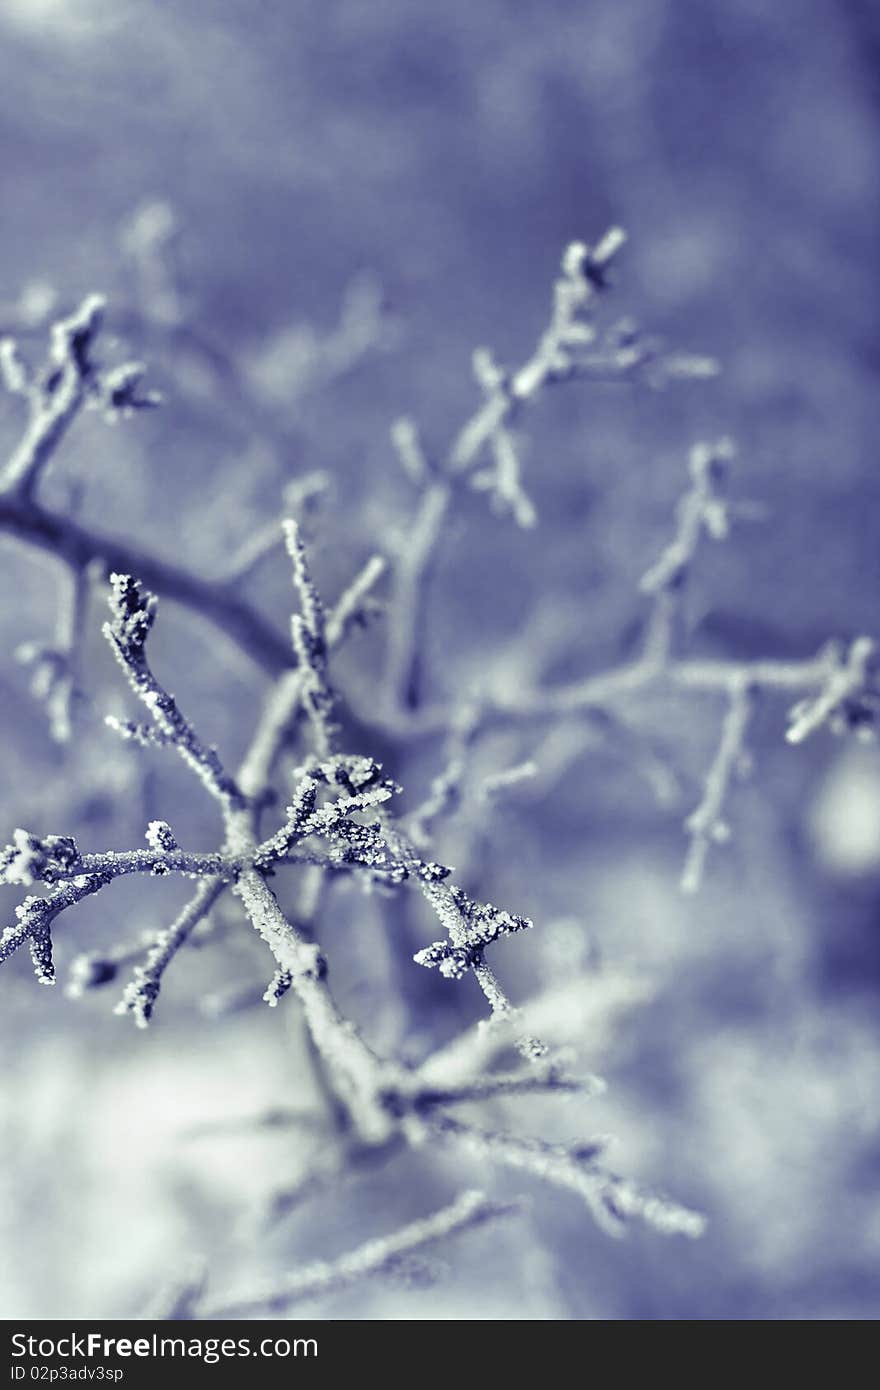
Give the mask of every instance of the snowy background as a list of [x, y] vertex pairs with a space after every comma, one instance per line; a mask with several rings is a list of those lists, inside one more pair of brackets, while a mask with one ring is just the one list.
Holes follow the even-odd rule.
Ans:
[[[734, 657], [811, 655], [828, 638], [880, 632], [876, 246], [880, 229], [880, 16], [869, 0], [479, 0], [311, 0], [0, 0], [0, 138], [3, 154], [1, 322], [36, 357], [47, 317], [91, 291], [106, 292], [121, 351], [147, 360], [165, 407], [109, 430], [96, 415], [78, 422], [47, 484], [46, 503], [211, 575], [278, 510], [286, 483], [319, 468], [335, 485], [313, 521], [316, 573], [334, 595], [373, 549], [393, 555], [415, 503], [389, 443], [389, 425], [406, 412], [440, 452], [476, 404], [470, 352], [485, 342], [505, 361], [523, 361], [543, 324], [562, 246], [618, 223], [629, 231], [612, 305], [677, 346], [719, 358], [720, 377], [664, 389], [572, 384], [549, 391], [526, 421], [526, 477], [541, 521], [523, 532], [472, 497], [450, 527], [437, 579], [427, 677], [435, 699], [454, 700], [489, 670], [564, 681], [622, 659], [645, 613], [637, 580], [667, 540], [693, 440], [730, 433], [740, 446], [730, 490], [762, 511], [701, 556], [687, 604], [694, 651]], [[630, 709], [632, 742], [581, 726], [506, 735], [481, 749], [483, 773], [535, 756], [540, 773], [488, 817], [479, 809], [439, 834], [436, 851], [537, 927], [496, 949], [493, 960], [515, 1000], [546, 994], [548, 1016], [610, 1088], [601, 1100], [510, 1102], [502, 1118], [553, 1140], [614, 1133], [614, 1164], [707, 1213], [708, 1234], [694, 1243], [637, 1230], [618, 1242], [598, 1231], [575, 1197], [449, 1157], [410, 1155], [356, 1174], [278, 1221], [259, 1215], [321, 1152], [321, 1135], [233, 1123], [281, 1102], [309, 1107], [311, 1085], [295, 1002], [215, 1016], [217, 996], [237, 985], [257, 999], [272, 968], [231, 907], [222, 939], [176, 962], [147, 1035], [112, 1014], [113, 986], [76, 1001], [37, 988], [24, 958], [3, 966], [0, 1020], [0, 1310], [5, 1317], [133, 1316], [191, 1256], [206, 1256], [217, 1291], [342, 1250], [436, 1207], [465, 1185], [532, 1196], [527, 1215], [452, 1241], [423, 1265], [309, 1307], [317, 1316], [471, 1318], [872, 1318], [880, 1295], [880, 756], [874, 747], [822, 735], [798, 749], [784, 743], [786, 700], [764, 700], [752, 741], [755, 769], [730, 800], [731, 842], [712, 855], [700, 895], [679, 894], [683, 830], [718, 738], [717, 701], [645, 699]], [[52, 636], [56, 574], [45, 560], [2, 545], [0, 843], [19, 825], [77, 836], [89, 849], [138, 845], [147, 819], [162, 814], [194, 848], [216, 844], [214, 813], [162, 756], [122, 749], [100, 723], [123, 697], [95, 617], [74, 744], [54, 745], [14, 649]], [[410, 956], [437, 933], [414, 906], [339, 891], [321, 935], [341, 998], [378, 1048], [419, 1051], [482, 1013], [477, 989], [420, 972]], [[165, 605], [155, 660], [201, 729], [234, 761], [244, 747], [262, 690], [261, 676], [193, 616]], [[179, 883], [121, 882], [63, 920], [58, 961], [169, 921], [184, 898]], [[359, 751], [380, 756], [416, 802], [443, 761], [440, 746], [372, 735], [352, 719], [346, 729]], [[382, 629], [353, 639], [338, 672], [355, 709], [369, 708]], [[249, 580], [248, 596], [284, 631], [290, 577], [278, 553]], [[174, 218], [169, 244], [182, 303], [169, 307], [138, 246]], [[0, 434], [8, 450], [20, 429], [19, 402], [0, 399]], [[168, 330], [178, 309], [192, 332]]]

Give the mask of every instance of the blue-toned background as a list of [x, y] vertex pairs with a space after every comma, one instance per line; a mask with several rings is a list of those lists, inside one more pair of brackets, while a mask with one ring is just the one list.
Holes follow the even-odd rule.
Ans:
[[[733, 657], [810, 655], [828, 638], [880, 633], [880, 488], [877, 447], [880, 17], [869, 0], [444, 0], [176, 0], [4, 0], [0, 7], [0, 323], [36, 358], [47, 318], [91, 290], [107, 293], [120, 351], [149, 361], [164, 409], [110, 429], [95, 415], [79, 421], [47, 483], [46, 502], [210, 574], [280, 509], [285, 483], [320, 468], [335, 485], [312, 524], [317, 577], [332, 596], [374, 548], [394, 556], [416, 503], [388, 442], [391, 421], [406, 412], [440, 453], [477, 401], [469, 355], [482, 342], [516, 364], [542, 329], [562, 246], [618, 223], [630, 232], [612, 305], [678, 346], [720, 358], [723, 375], [663, 390], [572, 384], [549, 391], [526, 420], [526, 477], [541, 523], [522, 532], [473, 497], [450, 528], [437, 579], [427, 675], [435, 699], [455, 700], [482, 677], [570, 679], [621, 659], [644, 613], [637, 580], [668, 539], [693, 440], [730, 433], [740, 445], [731, 491], [762, 508], [722, 546], [704, 546], [687, 606], [694, 650]], [[615, 1164], [707, 1212], [708, 1235], [691, 1243], [637, 1230], [619, 1243], [597, 1231], [574, 1197], [438, 1155], [360, 1174], [256, 1237], [253, 1212], [316, 1156], [311, 1133], [203, 1130], [279, 1102], [307, 1104], [308, 1071], [294, 1002], [212, 1018], [197, 1003], [234, 983], [262, 985], [272, 969], [232, 910], [228, 936], [176, 963], [149, 1034], [136, 1033], [101, 991], [78, 1002], [37, 988], [23, 958], [5, 965], [0, 983], [0, 1311], [6, 1318], [136, 1314], [191, 1254], [207, 1255], [217, 1291], [348, 1248], [437, 1206], [462, 1185], [533, 1195], [529, 1215], [452, 1243], [408, 1277], [361, 1287], [313, 1307], [322, 1317], [873, 1318], [880, 1289], [880, 948], [880, 758], [876, 748], [822, 735], [798, 749], [784, 743], [786, 701], [764, 700], [753, 739], [754, 771], [732, 794], [732, 842], [712, 855], [700, 895], [679, 895], [683, 830], [718, 738], [720, 707], [700, 697], [634, 704], [632, 743], [580, 726], [508, 734], [483, 746], [481, 772], [534, 756], [540, 773], [490, 815], [474, 807], [438, 837], [437, 854], [474, 877], [485, 896], [535, 918], [535, 932], [498, 946], [493, 960], [516, 1000], [544, 994], [546, 1014], [611, 1085], [602, 1101], [512, 1103], [502, 1118], [554, 1140], [612, 1131]], [[193, 847], [217, 843], [214, 815], [175, 766], [116, 745], [99, 718], [124, 701], [94, 610], [84, 706], [72, 746], [55, 746], [14, 649], [52, 636], [55, 571], [5, 542], [0, 550], [0, 844], [19, 826], [75, 835], [90, 848], [130, 848], [159, 814]], [[338, 892], [322, 933], [342, 1000], [379, 1048], [421, 1051], [482, 1011], [475, 987], [433, 979], [410, 959], [437, 931], [415, 906]], [[201, 729], [234, 761], [245, 745], [262, 688], [260, 675], [189, 615], [165, 606], [155, 660]], [[58, 959], [168, 921], [183, 899], [180, 884], [119, 883], [62, 922]], [[440, 747], [385, 737], [374, 748], [353, 722], [348, 735], [387, 763], [416, 802], [443, 761]], [[340, 684], [364, 710], [376, 683], [382, 628], [354, 639], [339, 666]], [[249, 581], [249, 596], [283, 628], [291, 601], [287, 568], [277, 554]], [[169, 246], [182, 303], [169, 306], [139, 246], [175, 219]], [[20, 402], [1, 399], [0, 435], [7, 450], [18, 436]], [[666, 770], [660, 797], [645, 764], [646, 739]], [[179, 309], [192, 335], [167, 331]]]

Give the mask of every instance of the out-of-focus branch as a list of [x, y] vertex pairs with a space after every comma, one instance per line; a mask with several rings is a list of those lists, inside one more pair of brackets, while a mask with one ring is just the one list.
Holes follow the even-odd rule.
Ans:
[[225, 636], [260, 667], [272, 675], [291, 666], [294, 660], [284, 636], [228, 584], [208, 581], [182, 567], [149, 554], [133, 541], [110, 537], [20, 497], [0, 492], [0, 529], [15, 540], [57, 557], [74, 572], [83, 572], [93, 566], [107, 580], [113, 572], [135, 574], [145, 586], [197, 614]]
[[619, 1234], [626, 1219], [637, 1218], [664, 1234], [680, 1234], [695, 1238], [703, 1233], [706, 1222], [701, 1215], [615, 1174], [599, 1161], [608, 1141], [601, 1137], [570, 1148], [497, 1132], [481, 1130], [443, 1115], [429, 1125], [429, 1133], [450, 1141], [476, 1157], [517, 1169], [577, 1193], [586, 1203], [597, 1222], [612, 1234]]
[[107, 579], [112, 572], [135, 573], [148, 587], [195, 611], [220, 630], [258, 664], [272, 673], [292, 664], [286, 643], [254, 608], [239, 597], [232, 584], [211, 583], [180, 567], [150, 555], [135, 543], [101, 534], [45, 508], [37, 498], [39, 483], [69, 428], [85, 406], [95, 406], [111, 418], [159, 403], [156, 394], [139, 390], [144, 368], [135, 362], [104, 370], [93, 362], [94, 344], [100, 330], [105, 301], [91, 295], [72, 316], [57, 322], [51, 330], [48, 356], [42, 372], [35, 378], [9, 338], [0, 343], [0, 381], [27, 402], [28, 420], [24, 433], [0, 474], [0, 529], [16, 540], [56, 556], [78, 576], [91, 572]]
[[211, 909], [226, 886], [222, 881], [209, 880], [200, 884], [191, 900], [171, 926], [158, 934], [142, 966], [137, 968], [133, 979], [125, 988], [122, 998], [115, 1011], [119, 1013], [132, 1013], [137, 1025], [144, 1028], [148, 1025], [166, 968], [197, 926]]
[[274, 1284], [217, 1301], [206, 1299], [195, 1304], [194, 1315], [206, 1319], [241, 1318], [256, 1315], [277, 1315], [307, 1299], [332, 1294], [364, 1278], [392, 1272], [406, 1257], [429, 1248], [449, 1237], [511, 1214], [517, 1210], [517, 1203], [491, 1201], [478, 1191], [464, 1193], [451, 1204], [432, 1215], [404, 1226], [392, 1234], [369, 1241], [335, 1261], [319, 1261]]
[[[655, 381], [665, 376], [697, 377], [715, 373], [717, 367], [709, 360], [665, 352], [643, 340], [635, 329], [613, 330], [603, 339], [592, 317], [596, 299], [608, 286], [610, 268], [627, 238], [620, 228], [611, 228], [594, 248], [577, 241], [567, 246], [554, 288], [551, 318], [527, 361], [510, 372], [498, 366], [486, 348], [476, 350], [473, 367], [485, 401], [457, 433], [440, 468], [430, 466], [413, 422], [397, 421], [391, 435], [404, 468], [424, 489], [396, 564], [393, 591], [395, 624], [390, 634], [385, 686], [390, 711], [415, 710], [422, 702], [422, 650], [429, 592], [447, 517], [458, 490], [466, 485], [488, 493], [497, 509], [511, 513], [520, 526], [533, 526], [536, 512], [521, 483], [519, 462], [512, 430], [521, 413], [548, 385], [571, 379], [627, 380], [642, 374]], [[480, 465], [487, 449], [492, 457], [488, 469]]]
[[723, 817], [724, 804], [731, 784], [745, 757], [745, 742], [755, 702], [755, 692], [748, 686], [735, 681], [728, 692], [729, 706], [723, 723], [719, 745], [706, 779], [703, 797], [697, 807], [686, 820], [685, 825], [690, 841], [681, 880], [682, 891], [693, 893], [699, 889], [708, 852], [713, 843], [723, 843], [730, 835], [729, 827]]

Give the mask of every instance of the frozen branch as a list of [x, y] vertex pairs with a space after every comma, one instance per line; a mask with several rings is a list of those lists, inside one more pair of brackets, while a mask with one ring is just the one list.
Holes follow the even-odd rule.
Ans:
[[156, 393], [140, 394], [139, 387], [145, 369], [139, 364], [127, 363], [101, 372], [97, 369], [91, 355], [102, 321], [105, 303], [99, 295], [86, 298], [76, 312], [52, 325], [47, 361], [39, 378], [33, 381], [14, 344], [5, 339], [0, 348], [0, 375], [6, 387], [28, 401], [29, 419], [22, 439], [0, 474], [0, 491], [26, 504], [32, 501], [42, 475], [66, 433], [83, 406], [90, 403], [104, 409], [109, 418], [158, 404]]
[[287, 642], [265, 618], [226, 584], [210, 582], [181, 567], [151, 555], [134, 542], [106, 536], [17, 495], [0, 491], [0, 530], [24, 544], [55, 556], [75, 572], [82, 572], [93, 566], [102, 579], [116, 572], [137, 575], [146, 588], [185, 607], [216, 628], [261, 668], [274, 675], [294, 664]]
[[146, 1028], [150, 1021], [166, 968], [197, 926], [212, 908], [226, 886], [222, 881], [208, 880], [199, 885], [191, 900], [171, 925], [158, 934], [146, 957], [144, 964], [136, 969], [133, 978], [125, 988], [120, 1002], [114, 1011], [119, 1014], [132, 1014], [138, 1027]]
[[418, 1089], [415, 1099], [417, 1112], [450, 1105], [477, 1103], [526, 1094], [544, 1094], [558, 1091], [597, 1096], [604, 1092], [605, 1084], [602, 1079], [591, 1074], [581, 1075], [569, 1075], [552, 1066], [530, 1066], [514, 1072], [489, 1073], [470, 1082], [432, 1086], [419, 1076]]
[[157, 599], [128, 575], [113, 574], [111, 578], [111, 594], [109, 600], [112, 618], [104, 627], [103, 631], [134, 692], [146, 707], [160, 734], [197, 776], [209, 793], [225, 805], [236, 807], [243, 803], [242, 794], [233, 779], [225, 772], [215, 749], [205, 746], [182, 714], [174, 699], [155, 679], [146, 658], [146, 640], [155, 618]]
[[37, 499], [38, 484], [74, 420], [85, 406], [98, 407], [110, 420], [159, 403], [156, 394], [139, 390], [144, 368], [135, 362], [104, 370], [95, 365], [93, 354], [105, 307], [101, 296], [90, 296], [73, 315], [56, 323], [51, 331], [47, 362], [35, 378], [10, 339], [0, 342], [0, 380], [7, 390], [25, 399], [29, 419], [21, 439], [0, 474], [0, 529], [24, 544], [51, 553], [72, 570], [75, 580], [92, 568], [104, 579], [114, 572], [137, 574], [145, 585], [195, 611], [218, 628], [256, 662], [273, 673], [292, 663], [284, 642], [259, 613], [237, 596], [230, 584], [208, 582], [179, 567], [153, 557], [132, 542], [104, 536], [44, 508]]
[[15, 910], [15, 921], [0, 934], [0, 962], [4, 961], [25, 943], [29, 946], [37, 980], [42, 984], [55, 984], [51, 930], [53, 922], [60, 914], [105, 886], [111, 880], [105, 875], [77, 875], [69, 882], [61, 884], [46, 898], [28, 896]]
[[21, 645], [16, 652], [17, 659], [32, 669], [31, 687], [34, 694], [45, 703], [49, 719], [50, 734], [57, 742], [67, 742], [71, 736], [73, 706], [80, 695], [78, 671], [80, 649], [84, 641], [89, 602], [94, 576], [91, 570], [73, 570], [67, 575], [58, 611], [55, 643], [51, 646], [30, 642]]
[[421, 489], [434, 471], [424, 450], [417, 426], [414, 421], [406, 417], [401, 417], [393, 423], [390, 433], [392, 443], [397, 453], [401, 466], [411, 482]]
[[310, 572], [304, 545], [296, 522], [291, 519], [283, 523], [286, 547], [293, 564], [294, 582], [299, 596], [301, 611], [293, 615], [291, 622], [293, 646], [302, 675], [302, 699], [311, 725], [316, 752], [321, 757], [330, 756], [335, 728], [330, 720], [336, 699], [329, 683], [328, 668], [328, 646], [324, 607]]
[[16, 392], [25, 396], [29, 406], [29, 421], [22, 439], [0, 475], [0, 489], [28, 501], [32, 498], [42, 473], [86, 399], [86, 393], [94, 371], [90, 353], [103, 316], [104, 302], [100, 296], [92, 296], [84, 300], [77, 312], [53, 325], [46, 367], [40, 382], [28, 386], [24, 369], [11, 346], [6, 346], [3, 354], [6, 365], [4, 377]]
[[787, 739], [792, 744], [799, 744], [826, 724], [837, 734], [852, 730], [862, 737], [872, 737], [875, 731], [880, 707], [880, 688], [877, 683], [876, 644], [868, 637], [858, 637], [847, 650], [834, 646], [826, 650], [826, 668], [820, 690], [815, 697], [798, 703], [790, 712]]
[[600, 1161], [607, 1142], [604, 1138], [590, 1140], [570, 1148], [531, 1139], [477, 1129], [444, 1115], [431, 1122], [430, 1131], [462, 1148], [474, 1156], [520, 1170], [550, 1183], [573, 1191], [583, 1199], [600, 1226], [612, 1234], [618, 1234], [629, 1219], [640, 1219], [659, 1232], [696, 1237], [703, 1233], [706, 1223], [702, 1215], [647, 1190], [607, 1169]]
[[468, 755], [479, 728], [479, 711], [474, 705], [464, 705], [453, 715], [447, 740], [445, 766], [439, 775], [433, 779], [428, 796], [410, 815], [407, 822], [409, 835], [416, 847], [426, 848], [430, 843], [437, 822], [454, 815], [462, 799], [464, 782], [468, 767]]
[[729, 534], [730, 516], [728, 504], [721, 490], [727, 465], [734, 456], [734, 446], [728, 438], [714, 444], [698, 443], [691, 450], [689, 464], [692, 483], [677, 507], [677, 533], [652, 567], [643, 576], [640, 586], [641, 592], [655, 598], [645, 646], [648, 658], [662, 664], [672, 652], [675, 619], [700, 541], [704, 534], [715, 540], [725, 540]]
[[479, 790], [480, 799], [489, 804], [505, 797], [511, 789], [519, 787], [523, 782], [528, 782], [538, 776], [540, 771], [538, 764], [530, 759], [485, 777]]
[[532, 928], [532, 921], [496, 908], [493, 904], [476, 902], [456, 885], [427, 883], [422, 890], [449, 934], [449, 942], [436, 942], [415, 955], [415, 962], [427, 968], [439, 968], [441, 974], [450, 979], [460, 979], [467, 971], [481, 965], [484, 950], [501, 937]]
[[[675, 535], [641, 581], [652, 610], [643, 649], [633, 660], [575, 682], [542, 689], [511, 680], [459, 716], [421, 703], [427, 605], [451, 510], [461, 488], [475, 487], [524, 526], [537, 519], [521, 478], [517, 431], [524, 409], [550, 384], [573, 378], [612, 380], [701, 374], [708, 364], [664, 354], [625, 325], [602, 331], [593, 312], [624, 238], [614, 229], [594, 248], [576, 242], [565, 252], [549, 323], [524, 365], [508, 370], [483, 350], [474, 359], [483, 399], [438, 464], [410, 421], [398, 422], [392, 434], [402, 465], [422, 493], [392, 574], [396, 619], [390, 630], [384, 688], [363, 723], [401, 738], [445, 734], [446, 762], [424, 802], [403, 822], [392, 814], [397, 785], [374, 758], [339, 752], [330, 655], [372, 613], [383, 561], [372, 558], [330, 611], [324, 611], [298, 522], [273, 523], [255, 534], [233, 563], [236, 584], [284, 537], [299, 601], [288, 644], [237, 595], [232, 579], [209, 583], [47, 512], [34, 498], [39, 477], [73, 417], [85, 402], [119, 414], [142, 404], [136, 363], [100, 373], [89, 356], [101, 313], [96, 301], [54, 332], [55, 379], [37, 385], [12, 345], [0, 347], [0, 373], [7, 388], [33, 404], [31, 424], [0, 485], [0, 528], [61, 558], [81, 586], [88, 571], [112, 575], [111, 618], [104, 631], [130, 686], [147, 711], [146, 722], [112, 721], [122, 736], [138, 744], [172, 746], [221, 809], [224, 836], [216, 853], [188, 853], [165, 821], [150, 821], [145, 849], [83, 854], [71, 839], [16, 831], [0, 862], [7, 882], [48, 884], [46, 897], [27, 896], [0, 940], [0, 961], [27, 942], [40, 980], [53, 978], [51, 927], [58, 915], [122, 875], [179, 873], [199, 881], [177, 919], [139, 948], [137, 967], [119, 1008], [146, 1025], [168, 967], [228, 887], [273, 959], [264, 1001], [298, 1004], [334, 1124], [336, 1148], [321, 1161], [323, 1176], [349, 1170], [357, 1153], [385, 1158], [433, 1138], [576, 1192], [602, 1224], [614, 1230], [633, 1216], [662, 1231], [699, 1235], [703, 1218], [622, 1178], [605, 1166], [601, 1139], [570, 1147], [462, 1124], [446, 1112], [459, 1105], [602, 1088], [597, 1078], [571, 1076], [560, 1056], [527, 1034], [527, 1024], [544, 1033], [546, 1022], [514, 1007], [486, 958], [497, 941], [531, 928], [529, 919], [471, 896], [426, 851], [439, 818], [454, 814], [466, 790], [480, 807], [535, 771], [524, 762], [466, 789], [472, 743], [487, 728], [597, 713], [605, 728], [616, 720], [616, 706], [648, 690], [723, 693], [730, 703], [700, 803], [690, 818], [685, 886], [698, 882], [708, 847], [722, 833], [724, 807], [739, 764], [754, 700], [763, 688], [805, 697], [793, 712], [789, 739], [798, 742], [826, 723], [866, 728], [877, 704], [872, 646], [861, 638], [849, 650], [794, 662], [686, 659], [674, 639], [682, 594], [703, 537], [724, 538], [732, 513], [720, 486], [731, 444], [697, 445], [690, 455], [690, 484], [677, 509]], [[383, 1057], [335, 1001], [317, 911], [324, 887], [345, 872], [388, 894], [406, 886], [424, 896], [445, 934], [414, 958], [453, 981], [472, 973], [488, 1002], [490, 1018], [415, 1066]], [[231, 776], [151, 670], [145, 654], [160, 592], [202, 614], [275, 677], [239, 771]], [[282, 1308], [394, 1267], [405, 1254], [508, 1210], [469, 1193], [444, 1211], [331, 1262], [320, 1262], [267, 1289], [212, 1305], [191, 1282], [174, 1304], [180, 1316], [242, 1316]], [[313, 751], [295, 771], [284, 811], [264, 830], [261, 820], [277, 807], [277, 765], [305, 720]], [[73, 983], [82, 989], [110, 980], [134, 955], [130, 947], [78, 958]], [[82, 623], [74, 605], [58, 649], [74, 653]], [[529, 1066], [491, 1071], [516, 1048]], [[341, 336], [333, 367], [344, 371], [351, 342]], [[285, 907], [287, 864], [300, 873]], [[179, 327], [179, 305], [168, 301], [168, 326]], [[298, 1193], [314, 1190], [315, 1172], [306, 1174]]]
[[406, 1257], [429, 1248], [453, 1236], [515, 1212], [516, 1204], [491, 1201], [480, 1192], [465, 1192], [451, 1204], [429, 1217], [410, 1223], [391, 1235], [369, 1241], [335, 1261], [317, 1261], [276, 1284], [228, 1299], [215, 1302], [207, 1301], [196, 1306], [196, 1316], [208, 1319], [242, 1318], [257, 1315], [278, 1315], [295, 1304], [310, 1298], [331, 1295], [362, 1279], [393, 1272]]
[[421, 640], [425, 627], [430, 586], [438, 560], [438, 549], [452, 502], [452, 490], [449, 482], [437, 481], [428, 484], [422, 494], [416, 513], [394, 566], [392, 585], [392, 607], [394, 621], [389, 631], [389, 645], [386, 674], [387, 696], [391, 709], [414, 710], [421, 702], [422, 668]]
[[[429, 592], [446, 520], [458, 488], [466, 484], [488, 491], [499, 509], [510, 512], [521, 526], [532, 526], [536, 519], [534, 508], [521, 485], [519, 463], [512, 428], [523, 409], [549, 384], [575, 377], [597, 375], [603, 379], [626, 379], [650, 363], [657, 374], [664, 355], [658, 349], [644, 350], [635, 331], [630, 331], [625, 342], [602, 345], [592, 316], [596, 298], [609, 285], [609, 271], [625, 240], [624, 232], [612, 227], [594, 248], [577, 241], [567, 247], [554, 288], [552, 316], [529, 359], [519, 368], [508, 372], [497, 366], [486, 348], [475, 353], [475, 369], [485, 402], [457, 433], [442, 467], [430, 470], [413, 422], [398, 422], [393, 432], [394, 444], [404, 466], [413, 478], [424, 481], [422, 495], [395, 570], [393, 590], [395, 623], [391, 631], [386, 677], [388, 702], [391, 710], [411, 711], [422, 703], [422, 649]], [[670, 358], [670, 375], [700, 375], [699, 363], [680, 361], [675, 368]], [[488, 471], [480, 468], [481, 457], [488, 448], [493, 460]]]
[[[283, 674], [270, 692], [238, 776], [239, 785], [246, 796], [257, 797], [266, 791], [278, 760], [303, 712], [304, 675], [302, 669], [296, 668]], [[328, 653], [334, 653], [357, 627], [366, 624], [377, 604], [371, 593], [385, 571], [385, 560], [379, 556], [373, 556], [367, 562], [334, 606], [326, 620], [325, 634]]]
[[755, 691], [746, 684], [734, 681], [729, 692], [729, 708], [723, 722], [720, 743], [706, 779], [703, 798], [684, 824], [690, 840], [681, 880], [683, 892], [694, 893], [699, 889], [708, 852], [712, 845], [725, 842], [730, 833], [723, 811], [732, 780], [742, 768], [745, 757], [745, 742], [755, 702]]

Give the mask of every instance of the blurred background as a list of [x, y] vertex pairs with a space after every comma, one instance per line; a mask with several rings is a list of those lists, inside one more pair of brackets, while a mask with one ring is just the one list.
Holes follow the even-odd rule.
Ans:
[[[427, 681], [434, 699], [455, 703], [483, 679], [566, 681], [622, 659], [645, 618], [637, 580], [668, 540], [692, 442], [729, 433], [740, 446], [730, 493], [755, 505], [727, 544], [704, 546], [686, 604], [693, 651], [733, 657], [812, 655], [827, 638], [880, 633], [877, 242], [880, 228], [880, 13], [870, 0], [480, 0], [321, 0], [0, 0], [0, 133], [4, 162], [0, 325], [38, 362], [50, 319], [93, 290], [109, 296], [107, 355], [146, 360], [164, 408], [111, 429], [95, 414], [80, 419], [46, 483], [45, 502], [212, 576], [281, 510], [285, 487], [320, 469], [331, 483], [309, 522], [318, 580], [332, 598], [374, 549], [395, 558], [417, 501], [388, 440], [393, 420], [411, 414], [438, 456], [478, 401], [469, 358], [483, 342], [508, 363], [524, 362], [544, 324], [562, 247], [619, 223], [630, 233], [609, 306], [677, 347], [718, 357], [721, 376], [667, 387], [570, 384], [549, 390], [524, 422], [525, 476], [540, 522], [528, 531], [467, 498], [443, 544], [429, 634]], [[575, 1197], [438, 1153], [350, 1174], [282, 1216], [283, 1192], [328, 1159], [295, 1002], [269, 1012], [258, 1000], [272, 969], [230, 902], [211, 941], [177, 959], [147, 1035], [113, 1014], [117, 984], [76, 999], [38, 989], [24, 958], [4, 966], [0, 1018], [0, 1307], [7, 1318], [135, 1316], [192, 1257], [205, 1257], [217, 1295], [392, 1230], [469, 1185], [532, 1196], [527, 1215], [452, 1242], [423, 1264], [309, 1307], [317, 1316], [365, 1318], [854, 1319], [876, 1317], [880, 1278], [880, 753], [825, 733], [797, 749], [784, 743], [786, 701], [763, 700], [751, 743], [754, 767], [727, 807], [733, 838], [711, 855], [700, 894], [680, 895], [684, 816], [697, 804], [723, 710], [697, 696], [628, 705], [629, 737], [578, 724], [493, 736], [475, 754], [475, 778], [533, 757], [539, 772], [490, 811], [473, 799], [437, 837], [436, 853], [487, 898], [535, 918], [536, 931], [497, 947], [493, 961], [515, 1000], [540, 997], [547, 1020], [610, 1085], [602, 1100], [507, 1102], [497, 1122], [557, 1140], [614, 1132], [614, 1165], [706, 1212], [708, 1234], [692, 1243], [636, 1229], [617, 1242], [596, 1229]], [[17, 827], [76, 835], [83, 848], [131, 848], [159, 815], [193, 848], [217, 844], [215, 816], [175, 765], [114, 742], [101, 718], [129, 707], [93, 614], [72, 741], [55, 743], [16, 649], [52, 639], [58, 577], [48, 561], [4, 542], [0, 550], [0, 843]], [[415, 903], [358, 894], [334, 888], [321, 932], [342, 1001], [378, 1047], [417, 1057], [483, 1011], [470, 979], [454, 986], [410, 963], [437, 930]], [[265, 678], [191, 614], [165, 605], [154, 660], [202, 732], [234, 763], [247, 741]], [[62, 975], [76, 954], [162, 927], [186, 898], [180, 883], [120, 882], [63, 919], [55, 938]], [[349, 721], [357, 751], [381, 756], [416, 805], [443, 763], [442, 745], [371, 734]], [[381, 622], [344, 651], [337, 675], [355, 710], [370, 707], [384, 640]], [[288, 569], [276, 551], [245, 582], [248, 596], [283, 633], [291, 602]], [[254, 1127], [250, 1117], [283, 1103], [308, 1112], [294, 1128]], [[20, 401], [1, 399], [0, 438], [9, 450], [21, 431]]]

